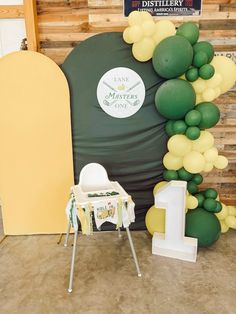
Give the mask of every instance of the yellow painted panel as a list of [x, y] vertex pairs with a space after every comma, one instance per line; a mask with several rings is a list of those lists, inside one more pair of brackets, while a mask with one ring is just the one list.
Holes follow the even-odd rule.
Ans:
[[70, 187], [73, 183], [73, 169], [70, 115], [69, 92], [67, 81], [59, 67], [50, 59], [39, 53], [27, 51], [20, 51], [8, 55], [0, 59], [0, 196], [2, 208], [4, 231], [6, 235], [25, 234], [54, 233], [64, 232], [66, 228], [65, 208], [70, 192]]

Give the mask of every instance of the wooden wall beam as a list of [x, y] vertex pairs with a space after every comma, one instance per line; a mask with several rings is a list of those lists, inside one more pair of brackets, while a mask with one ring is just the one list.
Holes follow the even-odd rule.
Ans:
[[27, 39], [27, 44], [28, 50], [37, 51], [39, 50], [38, 30], [37, 13], [36, 0], [24, 0], [24, 11], [25, 23]]
[[23, 18], [24, 16], [24, 6], [22, 5], [0, 5], [0, 19], [18, 18]]

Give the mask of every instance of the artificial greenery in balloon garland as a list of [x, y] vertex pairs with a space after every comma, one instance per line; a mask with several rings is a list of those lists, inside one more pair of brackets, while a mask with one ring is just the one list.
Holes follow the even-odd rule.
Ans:
[[[219, 238], [220, 231], [225, 233], [230, 227], [236, 229], [236, 208], [222, 204], [215, 189], [209, 188], [204, 191], [199, 191], [199, 186], [203, 180], [201, 172], [210, 172], [213, 168], [222, 169], [226, 168], [228, 164], [227, 158], [218, 154], [218, 150], [214, 145], [214, 137], [207, 129], [216, 125], [220, 118], [220, 110], [212, 101], [227, 91], [234, 85], [236, 78], [236, 67], [233, 61], [226, 57], [214, 56], [214, 48], [208, 41], [199, 41], [199, 29], [195, 23], [187, 22], [180, 25], [176, 31], [175, 26], [171, 21], [163, 20], [155, 23], [152, 16], [147, 12], [133, 11], [128, 18], [129, 26], [124, 30], [123, 37], [126, 43], [132, 44], [132, 51], [134, 58], [141, 62], [152, 60], [153, 68], [159, 76], [167, 79], [156, 92], [155, 103], [157, 111], [168, 120], [165, 127], [169, 139], [167, 144], [168, 150], [163, 159], [163, 163], [166, 169], [163, 174], [164, 181], [157, 184], [154, 190], [154, 194], [162, 186], [171, 180], [182, 180], [187, 181], [186, 235], [198, 238], [199, 246], [209, 246]], [[147, 227], [153, 225], [149, 228], [151, 233], [155, 231], [163, 232], [163, 214], [152, 206], [147, 213], [146, 220]], [[160, 218], [155, 220], [155, 215]]]

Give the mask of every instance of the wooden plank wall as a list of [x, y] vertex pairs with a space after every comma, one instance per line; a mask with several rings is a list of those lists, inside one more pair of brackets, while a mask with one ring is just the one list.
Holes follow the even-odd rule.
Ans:
[[[122, 0], [37, 0], [37, 6], [38, 20], [40, 44], [41, 52], [48, 56], [60, 64], [74, 47], [82, 41], [100, 32], [121, 31], [127, 26], [127, 19], [123, 17], [122, 10]], [[219, 107], [221, 111], [221, 119], [217, 126], [211, 130], [215, 137], [217, 146], [221, 154], [226, 156], [229, 160], [229, 166], [224, 171], [215, 170], [205, 175], [204, 183], [201, 188], [210, 187], [215, 187], [220, 192], [221, 200], [228, 204], [236, 205], [236, 89], [233, 89], [226, 94], [218, 98], [215, 102]], [[232, 57], [236, 62], [236, 0], [205, 0], [203, 3], [203, 12], [201, 17], [175, 17], [171, 19], [177, 26], [184, 21], [189, 20], [196, 21], [199, 25], [201, 37], [200, 40], [209, 40], [214, 46], [216, 53], [226, 55]]]

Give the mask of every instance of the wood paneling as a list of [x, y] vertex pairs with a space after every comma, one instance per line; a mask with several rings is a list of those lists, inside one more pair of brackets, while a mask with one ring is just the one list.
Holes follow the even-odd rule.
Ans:
[[[127, 18], [123, 17], [123, 0], [117, 0], [38, 0], [37, 3], [39, 34], [41, 52], [53, 59], [59, 64], [63, 62], [65, 58], [75, 46], [84, 40], [98, 33], [116, 31], [123, 31], [127, 24]], [[217, 126], [211, 129], [215, 137], [215, 143], [221, 154], [226, 156], [229, 160], [229, 166], [224, 170], [215, 170], [205, 175], [205, 180], [201, 187], [213, 187], [217, 188], [223, 201], [228, 204], [236, 204], [236, 95], [235, 90], [232, 90], [218, 98], [215, 102], [219, 107], [221, 112], [221, 119]], [[184, 21], [192, 20], [199, 24], [200, 31], [200, 40], [207, 40], [212, 43], [217, 54], [227, 55], [236, 61], [236, 5], [235, 0], [205, 0], [203, 6], [203, 12], [201, 17], [173, 17], [172, 20], [177, 27]], [[164, 17], [160, 19], [168, 19], [168, 17]]]
[[0, 19], [18, 18], [22, 18], [24, 15], [24, 10], [23, 5], [0, 5]]

